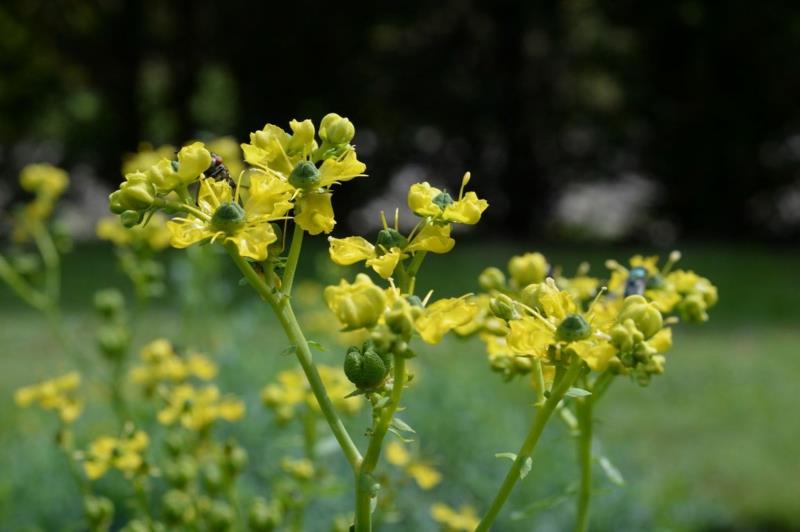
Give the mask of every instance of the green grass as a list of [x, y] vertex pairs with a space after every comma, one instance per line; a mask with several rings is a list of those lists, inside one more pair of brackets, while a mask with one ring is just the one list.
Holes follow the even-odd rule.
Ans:
[[[594, 506], [595, 530], [791, 529], [799, 522], [800, 464], [797, 459], [800, 424], [795, 407], [796, 376], [800, 373], [800, 311], [795, 300], [800, 257], [761, 249], [699, 248], [684, 250], [686, 265], [712, 278], [720, 288], [720, 303], [708, 327], [679, 327], [666, 374], [644, 389], [621, 379], [599, 406], [597, 433], [602, 449], [624, 475], [627, 485], [615, 488], [597, 471], [598, 494]], [[501, 480], [508, 462], [494, 458], [496, 452], [516, 451], [532, 415], [532, 391], [524, 381], [505, 383], [489, 372], [479, 343], [453, 339], [426, 351], [413, 362], [417, 378], [406, 396], [403, 418], [417, 430], [421, 452], [441, 469], [446, 481], [429, 493], [413, 489], [400, 501], [409, 516], [390, 530], [433, 530], [427, 514], [431, 502], [470, 503], [482, 510]], [[71, 367], [39, 316], [11, 302], [6, 292], [0, 292], [0, 527], [4, 530], [54, 530], [78, 515], [78, 500], [63, 462], [54, 454], [49, 440], [54, 426], [48, 416], [15, 408], [10, 400], [14, 388]], [[258, 400], [259, 389], [281, 368], [292, 366], [292, 358], [278, 355], [287, 343], [264, 308], [242, 287], [237, 287], [229, 303], [220, 303], [215, 310], [201, 309], [201, 320], [188, 327], [171, 305], [162, 305], [139, 324], [138, 342], [164, 333], [189, 345], [202, 346], [221, 364], [220, 387], [244, 396], [248, 407], [247, 420], [230, 429], [248, 449], [256, 472], [244, 479], [244, 492], [264, 492], [263, 476], [273, 474], [279, 457], [292, 452], [298, 442], [276, 430]], [[557, 423], [548, 429], [535, 457], [533, 471], [517, 488], [498, 525], [497, 530], [547, 530], [568, 530], [573, 510], [571, 501], [535, 513], [536, 502], [568, 489], [578, 477], [572, 454], [574, 442]], [[66, 263], [65, 297], [70, 328], [77, 337], [91, 338], [94, 319], [87, 311], [92, 290], [121, 281], [105, 249], [97, 246], [76, 252]], [[491, 247], [463, 246], [449, 259], [431, 258], [420, 281], [442, 295], [474, 290], [474, 279], [489, 257], [499, 266], [520, 246], [505, 245]], [[97, 361], [90, 395], [94, 398], [78, 427], [82, 441], [110, 428], [101, 361]], [[629, 250], [545, 250], [553, 260], [573, 269], [586, 254], [599, 267], [605, 257], [625, 258]], [[308, 530], [326, 529], [323, 518], [332, 514], [337, 501], [350, 501], [349, 487], [340, 486], [334, 499], [314, 506]], [[363, 449], [367, 417], [365, 413], [348, 423]], [[339, 365], [342, 354], [332, 350], [316, 355], [319, 362]], [[348, 482], [343, 461], [334, 454], [330, 460]], [[112, 491], [122, 490], [118, 483], [103, 484]], [[524, 519], [511, 519], [513, 512], [525, 513]], [[236, 274], [230, 272], [229, 285], [235, 285]]]

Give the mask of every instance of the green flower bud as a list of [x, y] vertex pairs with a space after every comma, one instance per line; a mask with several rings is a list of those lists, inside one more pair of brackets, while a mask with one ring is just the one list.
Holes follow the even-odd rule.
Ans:
[[506, 283], [505, 275], [503, 273], [499, 268], [494, 267], [490, 267], [483, 270], [478, 278], [478, 282], [481, 289], [485, 291], [500, 290], [504, 288]]
[[409, 338], [413, 330], [414, 322], [414, 318], [412, 314], [412, 307], [399, 301], [394, 304], [392, 308], [387, 310], [384, 314], [384, 318], [387, 325], [392, 332], [405, 338]]
[[89, 495], [84, 498], [84, 511], [87, 519], [90, 525], [90, 530], [94, 531], [107, 530], [111, 523], [113, 517], [114, 509], [113, 503], [110, 499], [103, 497]]
[[130, 336], [127, 329], [123, 326], [119, 325], [105, 325], [98, 330], [96, 338], [99, 348], [103, 355], [110, 359], [118, 359], [124, 355], [130, 343]]
[[508, 266], [508, 270], [513, 280], [517, 287], [524, 287], [533, 283], [541, 283], [548, 274], [549, 266], [544, 256], [539, 253], [529, 253], [519, 256], [515, 256], [510, 259]]
[[209, 462], [202, 470], [203, 475], [202, 477], [203, 483], [209, 493], [218, 493], [224, 484], [224, 476], [221, 467], [216, 462]]
[[702, 294], [697, 293], [686, 296], [680, 303], [677, 308], [678, 312], [683, 320], [693, 323], [701, 323], [707, 321], [709, 318], [707, 311], [708, 306]]
[[288, 179], [290, 184], [297, 188], [305, 190], [312, 190], [318, 187], [320, 180], [320, 173], [318, 168], [312, 162], [303, 160], [299, 162], [291, 172]]
[[113, 288], [96, 291], [93, 301], [95, 309], [103, 316], [107, 318], [117, 317], [124, 307], [124, 297], [119, 290]]
[[277, 528], [282, 523], [282, 515], [280, 507], [276, 500], [270, 504], [264, 498], [255, 498], [248, 514], [248, 522], [250, 529], [254, 532], [271, 532]]
[[362, 352], [356, 347], [351, 347], [346, 354], [344, 364], [344, 372], [348, 379], [360, 389], [369, 389], [374, 388], [383, 382], [388, 373], [389, 369], [380, 355], [373, 350], [368, 348]]
[[230, 235], [234, 234], [245, 225], [245, 210], [236, 202], [227, 202], [219, 205], [212, 217], [211, 224], [216, 229]]
[[142, 175], [142, 179], [132, 179], [125, 182], [121, 185], [119, 190], [109, 196], [110, 206], [118, 205], [119, 214], [126, 210], [140, 211], [145, 210], [151, 207], [155, 198], [155, 191], [154, 186], [150, 183]]
[[197, 477], [197, 467], [196, 460], [192, 457], [188, 455], [182, 455], [177, 460], [168, 462], [164, 468], [164, 475], [167, 481], [173, 486], [181, 489], [185, 487]]
[[403, 235], [396, 230], [391, 228], [386, 228], [379, 231], [376, 242], [378, 249], [378, 253], [382, 254], [394, 247], [397, 247], [401, 249], [406, 248], [407, 240]]
[[653, 304], [648, 302], [644, 297], [637, 295], [633, 295], [626, 298], [618, 316], [618, 322], [621, 323], [628, 319], [632, 320], [638, 330], [643, 334], [646, 340], [656, 334], [663, 326], [663, 319], [661, 314], [657, 307]]
[[591, 327], [584, 317], [579, 314], [568, 314], [561, 322], [557, 328], [556, 333], [556, 337], [559, 341], [572, 342], [586, 339], [590, 337], [592, 333]]
[[236, 518], [234, 509], [227, 502], [219, 500], [215, 500], [208, 509], [207, 514], [207, 519], [210, 530], [222, 532], [230, 530], [234, 523]]
[[123, 226], [129, 229], [136, 226], [140, 224], [144, 218], [144, 212], [131, 210], [126, 210], [120, 214], [120, 220]]
[[175, 526], [191, 522], [194, 518], [195, 512], [191, 496], [185, 492], [180, 490], [172, 489], [165, 493], [162, 499], [163, 507], [163, 515], [168, 525]]
[[489, 305], [490, 311], [497, 317], [506, 321], [519, 318], [519, 314], [517, 310], [514, 301], [509, 297], [503, 294], [499, 294], [499, 295], [491, 299]]
[[246, 450], [232, 442], [225, 443], [223, 458], [223, 466], [228, 475], [232, 477], [241, 473], [247, 462], [248, 456]]
[[354, 126], [350, 120], [335, 113], [330, 113], [322, 119], [320, 124], [319, 135], [324, 142], [334, 145], [348, 144], [353, 138], [355, 134], [355, 130]]

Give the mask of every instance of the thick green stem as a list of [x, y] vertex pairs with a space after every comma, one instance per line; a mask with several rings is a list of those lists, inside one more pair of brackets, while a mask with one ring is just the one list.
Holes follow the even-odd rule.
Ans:
[[592, 490], [592, 439], [593, 407], [594, 401], [593, 396], [578, 400], [576, 409], [579, 431], [577, 442], [577, 452], [580, 470], [580, 484], [577, 502], [576, 532], [586, 532], [588, 529], [590, 505]]
[[292, 239], [282, 280], [282, 292], [288, 296], [291, 292], [302, 245], [304, 233], [303, 229], [295, 223], [293, 233]]
[[235, 246], [227, 245], [226, 247], [231, 257], [246, 279], [261, 297], [270, 304], [278, 318], [289, 340], [295, 347], [295, 353], [306, 376], [312, 391], [324, 416], [352, 469], [356, 472], [361, 462], [362, 458], [345, 427], [335, 410], [313, 361], [311, 351], [293, 312], [291, 305], [288, 300], [278, 301], [273, 291], [255, 271], [246, 260], [239, 255]]
[[547, 422], [566, 392], [579, 376], [583, 368], [583, 362], [579, 357], [574, 357], [568, 369], [561, 379], [557, 381], [545, 403], [539, 408], [528, 433], [493, 501], [477, 528], [475, 532], [488, 531], [507, 500], [514, 486], [520, 478], [520, 472], [527, 459], [531, 457]]

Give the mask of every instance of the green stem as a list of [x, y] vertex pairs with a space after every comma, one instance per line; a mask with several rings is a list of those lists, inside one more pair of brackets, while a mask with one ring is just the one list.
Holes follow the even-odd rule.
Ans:
[[292, 239], [282, 280], [282, 292], [288, 296], [291, 292], [302, 245], [304, 233], [303, 229], [295, 222], [294, 226]]
[[423, 251], [419, 251], [415, 253], [411, 263], [408, 269], [408, 275], [412, 278], [416, 276], [428, 252]]
[[194, 215], [201, 220], [208, 222], [211, 220], [211, 216], [207, 214], [199, 209], [188, 204], [165, 200], [160, 198], [156, 198], [153, 203], [153, 206], [157, 208], [163, 208]]
[[356, 532], [368, 532], [371, 528], [371, 509], [372, 487], [374, 483], [372, 476], [380, 456], [384, 439], [391, 425], [393, 417], [399, 406], [406, 378], [406, 360], [401, 357], [394, 357], [394, 366], [393, 384], [389, 402], [384, 406], [378, 419], [373, 428], [368, 447], [356, 479]]
[[46, 292], [52, 304], [56, 305], [60, 296], [60, 260], [58, 252], [46, 227], [40, 224], [36, 224], [33, 229], [32, 234], [45, 266], [45, 280]]
[[0, 278], [24, 301], [32, 307], [38, 310], [42, 311], [48, 306], [49, 301], [46, 295], [38, 291], [32, 287], [25, 281], [2, 255], [0, 255]]
[[533, 360], [533, 375], [537, 396], [536, 406], [539, 407], [543, 405], [546, 401], [546, 391], [543, 370], [541, 361], [538, 358]]
[[576, 408], [579, 430], [577, 442], [577, 449], [580, 471], [580, 485], [578, 493], [576, 526], [575, 527], [576, 532], [584, 532], [588, 531], [590, 505], [592, 490], [592, 438], [593, 410], [594, 398], [590, 396], [578, 400]]
[[272, 290], [255, 271], [246, 260], [241, 257], [235, 247], [229, 244], [226, 248], [235, 263], [247, 280], [260, 296], [271, 305], [281, 324], [289, 340], [296, 348], [295, 353], [306, 376], [312, 391], [324, 416], [352, 469], [356, 472], [362, 459], [361, 455], [339, 417], [328, 395], [321, 378], [313, 362], [311, 351], [294, 314], [289, 301], [279, 302]]
[[583, 368], [583, 362], [579, 357], [574, 357], [567, 371], [553, 388], [547, 400], [537, 412], [530, 429], [502, 484], [488, 510], [477, 527], [476, 532], [488, 531], [508, 498], [514, 486], [520, 478], [520, 472], [527, 459], [531, 457], [546, 424], [556, 407], [570, 387], [579, 376]]

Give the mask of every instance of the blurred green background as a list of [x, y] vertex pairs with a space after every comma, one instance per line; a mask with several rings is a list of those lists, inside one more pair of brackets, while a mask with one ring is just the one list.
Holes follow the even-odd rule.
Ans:
[[[599, 493], [594, 510], [594, 530], [797, 530], [800, 514], [796, 502], [800, 487], [800, 467], [796, 452], [800, 429], [794, 410], [794, 376], [799, 373], [800, 315], [794, 291], [800, 256], [761, 247], [690, 246], [684, 249], [683, 265], [709, 276], [719, 285], [720, 301], [706, 327], [679, 326], [666, 373], [645, 389], [622, 379], [599, 408], [597, 433], [604, 452], [627, 480], [621, 488], [610, 483], [598, 472]], [[400, 500], [407, 519], [388, 530], [435, 530], [427, 509], [433, 501], [481, 506], [503, 477], [505, 463], [493, 455], [517, 448], [532, 414], [533, 391], [525, 381], [506, 383], [490, 372], [480, 342], [450, 339], [413, 360], [418, 383], [407, 395], [404, 419], [418, 431], [421, 453], [442, 471], [445, 481], [429, 493], [413, 488]], [[2, 291], [0, 386], [1, 449], [0, 522], [6, 530], [57, 530], [79, 517], [78, 496], [50, 440], [55, 427], [52, 417], [14, 407], [10, 397], [14, 388], [71, 367], [40, 317], [12, 302], [7, 291]], [[249, 450], [254, 471], [243, 481], [248, 491], [263, 489], [263, 475], [297, 442], [271, 426], [271, 416], [260, 404], [258, 392], [280, 369], [293, 366], [292, 358], [280, 355], [285, 342], [276, 322], [245, 286], [219, 298], [218, 308], [204, 307], [199, 314], [182, 307], [176, 290], [138, 323], [137, 345], [162, 333], [185, 345], [204, 346], [222, 366], [220, 386], [244, 396], [248, 409], [247, 419], [232, 430]], [[562, 425], [552, 423], [535, 457], [533, 472], [519, 485], [497, 530], [548, 530], [568, 530], [573, 510], [571, 499], [557, 501], [577, 480], [571, 439]], [[90, 339], [94, 323], [89, 295], [95, 288], [125, 284], [105, 246], [90, 245], [70, 254], [65, 266], [65, 300], [70, 328]], [[475, 290], [477, 273], [488, 263], [503, 266], [508, 256], [529, 248], [516, 244], [486, 244], [462, 242], [449, 258], [434, 257], [427, 263], [420, 282], [443, 295]], [[598, 269], [606, 257], [625, 258], [634, 251], [628, 248], [544, 246], [549, 259], [570, 269], [587, 259]], [[98, 360], [96, 383], [90, 386], [91, 401], [78, 432], [92, 435], [110, 427], [107, 392], [100, 383], [105, 366]], [[342, 485], [335, 495], [312, 506], [308, 530], [324, 530], [337, 501], [349, 500], [349, 489]], [[315, 263], [325, 263], [325, 249], [310, 247], [299, 279], [319, 278]], [[339, 364], [341, 353], [335, 348], [315, 355], [320, 363]], [[222, 286], [234, 286], [239, 276], [222, 261]], [[364, 412], [348, 424], [361, 435], [368, 420]], [[182, 253], [170, 253], [172, 275], [182, 270]], [[107, 482], [102, 485], [113, 493], [124, 493], [123, 488]], [[336, 459], [343, 479], [347, 480], [343, 460]], [[180, 278], [173, 278], [172, 289], [180, 289]], [[310, 334], [330, 346], [323, 334]]]

